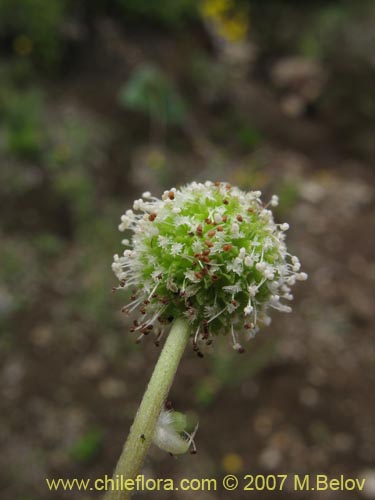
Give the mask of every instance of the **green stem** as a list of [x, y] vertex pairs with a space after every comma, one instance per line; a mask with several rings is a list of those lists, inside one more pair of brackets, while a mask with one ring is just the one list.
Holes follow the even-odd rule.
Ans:
[[[123, 480], [135, 478], [140, 470], [152, 441], [157, 421], [162, 408], [171, 386], [179, 363], [190, 336], [190, 327], [185, 320], [177, 319], [172, 326], [154, 370], [132, 425], [114, 473], [113, 479], [123, 477]], [[105, 500], [125, 500], [130, 498], [130, 493], [126, 491], [114, 491], [108, 490], [105, 496]]]

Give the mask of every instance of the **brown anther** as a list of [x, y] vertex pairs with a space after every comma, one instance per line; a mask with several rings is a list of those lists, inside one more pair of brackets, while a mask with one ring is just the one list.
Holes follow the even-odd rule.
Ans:
[[206, 344], [207, 346], [212, 344], [213, 340], [212, 342], [212, 339], [208, 339], [206, 342]]
[[161, 303], [165, 305], [169, 303], [169, 300], [166, 298], [162, 298], [161, 301]]
[[163, 278], [163, 274], [161, 273], [155, 277], [160, 280], [161, 279]]
[[150, 304], [150, 301], [147, 299], [143, 301], [143, 304], [147, 305]]
[[236, 300], [231, 300], [231, 304], [234, 306], [237, 306], [238, 304]]
[[220, 187], [221, 183], [222, 182], [217, 181], [213, 184], [217, 187]]
[[230, 202], [226, 199], [223, 199], [223, 203], [224, 205], [228, 205], [229, 203]]
[[217, 281], [219, 280], [219, 277], [216, 275], [212, 275], [212, 280], [216, 282]]
[[198, 258], [198, 260], [201, 256], [201, 254], [199, 253], [195, 253], [194, 256], [194, 258]]
[[129, 330], [129, 331], [133, 333], [135, 330], [135, 326], [131, 326]]
[[141, 314], [144, 314], [142, 315], [146, 314], [146, 310], [143, 306], [140, 310]]
[[232, 187], [230, 183], [227, 183], [225, 187], [227, 189], [225, 190], [230, 190]]
[[236, 218], [238, 222], [242, 222], [243, 220], [243, 219], [242, 215], [238, 214]]
[[148, 218], [148, 220], [152, 222], [153, 221], [154, 221], [157, 216], [157, 214], [155, 213], [151, 213]]
[[227, 222], [227, 215], [223, 215], [222, 218], [223, 222]]
[[133, 300], [134, 300], [138, 297], [135, 295], [131, 295], [130, 299]]
[[196, 230], [196, 234], [199, 236], [201, 236], [203, 231], [202, 226], [203, 225], [199, 224]]
[[153, 325], [151, 324], [147, 326], [146, 329], [148, 331], [154, 330], [153, 329]]
[[244, 354], [245, 350], [242, 346], [239, 348], [238, 349], [238, 353], [242, 354], [243, 352]]
[[206, 246], [210, 248], [213, 247], [213, 243], [208, 240], [206, 240], [205, 243]]
[[227, 252], [228, 251], [232, 250], [233, 247], [232, 244], [226, 244], [223, 246], [223, 250]]
[[223, 231], [223, 227], [222, 226], [218, 226], [217, 229], [217, 231], [222, 232]]
[[205, 263], [209, 263], [210, 261], [210, 260], [207, 256], [203, 255], [201, 255], [200, 260]]
[[252, 324], [254, 323], [246, 323], [244, 326], [245, 329], [252, 329], [254, 325]]
[[208, 274], [208, 271], [206, 267], [205, 266], [202, 270], [202, 275], [204, 276]]
[[212, 222], [210, 218], [206, 218], [205, 221], [205, 223], [209, 225], [210, 224], [212, 224]]
[[198, 263], [195, 259], [192, 263], [192, 267], [195, 267]]
[[192, 231], [188, 232], [188, 234], [190, 237], [194, 236], [194, 232], [190, 232]]
[[168, 198], [171, 200], [174, 200], [175, 196], [174, 192], [172, 191], [171, 190], [168, 194]]
[[115, 293], [117, 289], [118, 288], [113, 286], [111, 291], [113, 292], [111, 293]]
[[122, 279], [119, 284], [121, 286], [119, 287], [124, 287], [126, 282], [124, 279]]
[[157, 298], [158, 296], [158, 294], [154, 293], [152, 296], [152, 298]]
[[208, 256], [210, 254], [210, 250], [209, 249], [205, 249], [202, 253], [204, 256]]
[[215, 236], [216, 232], [215, 230], [210, 230], [207, 234], [207, 236], [211, 238], [211, 237]]
[[246, 210], [250, 213], [253, 213], [254, 211], [255, 210], [251, 207], [250, 207]]
[[199, 280], [203, 278], [203, 275], [199, 272], [194, 272], [195, 275], [198, 280], [199, 278]]

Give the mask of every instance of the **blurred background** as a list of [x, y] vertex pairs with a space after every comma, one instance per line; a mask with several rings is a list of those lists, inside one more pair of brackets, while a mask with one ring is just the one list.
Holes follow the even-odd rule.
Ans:
[[[374, 407], [374, 364], [371, 241], [373, 221], [371, 161], [374, 156], [374, 4], [371, 0], [355, 1], [157, 0], [0, 0], [0, 385], [1, 498], [9, 500], [89, 499], [100, 495], [47, 491], [45, 477], [96, 478], [111, 473], [159, 351], [150, 339], [137, 346], [121, 310], [127, 299], [123, 293], [110, 293], [116, 280], [111, 271], [112, 255], [122, 249], [117, 228], [121, 214], [145, 189], [159, 196], [163, 190], [193, 180], [226, 180], [245, 189], [261, 189], [266, 199], [275, 192], [281, 197], [276, 217], [291, 224], [287, 240], [292, 253], [300, 257], [310, 280], [296, 286], [293, 314], [274, 314], [273, 323], [248, 344], [246, 354], [238, 357], [224, 337], [202, 361], [188, 348], [169, 398], [175, 409], [199, 414], [198, 454], [175, 459], [154, 447], [143, 469], [149, 477], [221, 477], [225, 474], [321, 474], [368, 478], [363, 493], [340, 493], [340, 499], [375, 498]], [[244, 492], [146, 493], [143, 499], [243, 499]], [[337, 499], [337, 492], [293, 493], [297, 499]], [[287, 492], [255, 494], [264, 499], [293, 495]]]

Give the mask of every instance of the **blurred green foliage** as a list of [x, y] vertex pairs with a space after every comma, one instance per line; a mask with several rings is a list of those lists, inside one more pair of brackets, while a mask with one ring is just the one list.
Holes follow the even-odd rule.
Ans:
[[[41, 91], [37, 88], [18, 84], [12, 71], [6, 71], [0, 89], [0, 158], [2, 165], [0, 172], [0, 199], [3, 214], [0, 229], [3, 234], [0, 250], [1, 261], [0, 280], [5, 288], [0, 303], [4, 305], [2, 317], [5, 321], [7, 311], [25, 311], [35, 306], [35, 301], [48, 290], [61, 297], [67, 298], [64, 304], [64, 315], [68, 321], [85, 317], [86, 323], [112, 323], [116, 320], [110, 312], [109, 302], [113, 300], [110, 291], [113, 283], [108, 258], [117, 246], [117, 225], [108, 225], [108, 219], [115, 220], [120, 212], [118, 201], [104, 198], [99, 202], [97, 176], [95, 161], [108, 137], [106, 126], [76, 111], [51, 110]], [[103, 241], [101, 245], [91, 246], [92, 234]], [[57, 281], [53, 278], [60, 267], [65, 270]], [[51, 306], [48, 314], [54, 314]]]
[[119, 95], [120, 103], [130, 109], [146, 114], [153, 120], [168, 124], [180, 124], [184, 121], [186, 113], [186, 106], [174, 83], [161, 69], [151, 65], [144, 64], [134, 70], [126, 84], [121, 90]]
[[261, 144], [263, 138], [261, 133], [255, 128], [248, 124], [244, 124], [238, 128], [238, 140], [240, 145], [247, 149], [253, 149]]
[[[329, 3], [320, 9], [314, 12], [311, 18], [308, 29], [301, 34], [299, 40], [300, 50], [303, 55], [323, 60], [333, 54], [339, 47], [348, 32], [358, 29], [361, 23], [361, 19], [366, 13], [366, 7], [370, 4], [366, 1], [356, 3], [347, 1], [346, 8], [343, 8], [342, 4]], [[355, 45], [348, 44], [348, 49], [351, 50], [355, 49]], [[354, 18], [357, 22], [352, 24]], [[361, 52], [360, 57], [365, 56]]]
[[53, 68], [59, 63], [62, 56], [63, 30], [62, 32], [65, 11], [67, 4], [66, 0], [0, 0], [0, 39], [9, 40], [13, 50], [18, 56], [27, 56], [32, 55], [35, 59], [37, 63], [46, 68]]
[[[300, 52], [306, 57], [316, 58], [328, 69], [328, 80], [319, 102], [320, 108], [339, 135], [341, 140], [353, 151], [357, 154], [372, 155], [373, 151], [370, 138], [373, 134], [373, 125], [375, 118], [375, 101], [372, 96], [373, 76], [373, 45], [374, 17], [369, 14], [374, 6], [373, 1], [365, 0], [361, 2], [348, 2], [328, 4], [313, 14], [308, 29], [302, 33], [299, 43]], [[352, 81], [356, 81], [355, 92], [352, 85]]]
[[197, 8], [199, 4], [199, 0], [159, 0], [154, 2], [147, 0], [115, 0], [125, 20], [136, 20], [134, 21], [144, 20], [170, 27], [179, 27], [184, 21], [194, 19], [197, 15]]
[[336, 5], [329, 5], [316, 16], [311, 24], [310, 28], [302, 34], [299, 44], [301, 53], [307, 57], [319, 59], [325, 58], [330, 50], [341, 28], [345, 23], [347, 12], [338, 6]]
[[95, 189], [93, 177], [90, 173], [90, 167], [87, 161], [89, 157], [92, 142], [94, 138], [94, 132], [88, 124], [83, 122], [73, 115], [64, 117], [56, 126], [53, 136], [50, 140], [50, 148], [46, 151], [45, 160], [46, 168], [49, 172], [53, 190], [59, 198], [69, 206], [74, 225], [78, 226], [86, 224], [95, 207]]
[[103, 433], [100, 429], [96, 428], [92, 428], [85, 433], [74, 443], [69, 451], [69, 455], [74, 461], [82, 463], [87, 462], [93, 459], [99, 452], [104, 438]]
[[30, 158], [36, 159], [40, 157], [46, 139], [42, 121], [42, 93], [37, 89], [32, 89], [20, 92], [10, 88], [0, 88], [0, 119], [3, 126], [1, 126], [4, 136], [4, 145], [7, 152], [21, 158]]
[[0, 42], [7, 46], [14, 55], [24, 58], [30, 58], [37, 67], [47, 72], [54, 73], [58, 71], [68, 51], [69, 42], [74, 41], [73, 31], [80, 32], [81, 39], [86, 39], [87, 34], [101, 17], [113, 15], [126, 24], [145, 22], [177, 30], [184, 22], [197, 18], [197, 10], [198, 0], [161, 0], [157, 2], [151, 2], [144, 0], [0, 0]]

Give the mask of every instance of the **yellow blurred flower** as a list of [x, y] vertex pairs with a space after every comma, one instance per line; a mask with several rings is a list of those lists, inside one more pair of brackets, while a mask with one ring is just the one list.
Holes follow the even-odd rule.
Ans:
[[205, 18], [212, 22], [219, 36], [223, 37], [230, 42], [239, 42], [245, 40], [249, 27], [249, 19], [247, 11], [242, 8], [238, 8], [233, 0], [203, 0], [201, 7], [201, 12], [204, 18]]
[[236, 16], [223, 20], [218, 24], [217, 28], [220, 35], [226, 39], [231, 42], [237, 42], [241, 41], [245, 39], [248, 31], [248, 23], [246, 18], [241, 15], [243, 14], [237, 14]]
[[209, 17], [216, 18], [222, 14], [226, 12], [231, 8], [232, 2], [231, 0], [203, 0], [201, 7], [201, 11], [204, 17]]
[[236, 453], [228, 453], [223, 457], [222, 462], [222, 466], [225, 472], [229, 473], [234, 474], [240, 473], [243, 470], [244, 466], [243, 461], [240, 455]]

